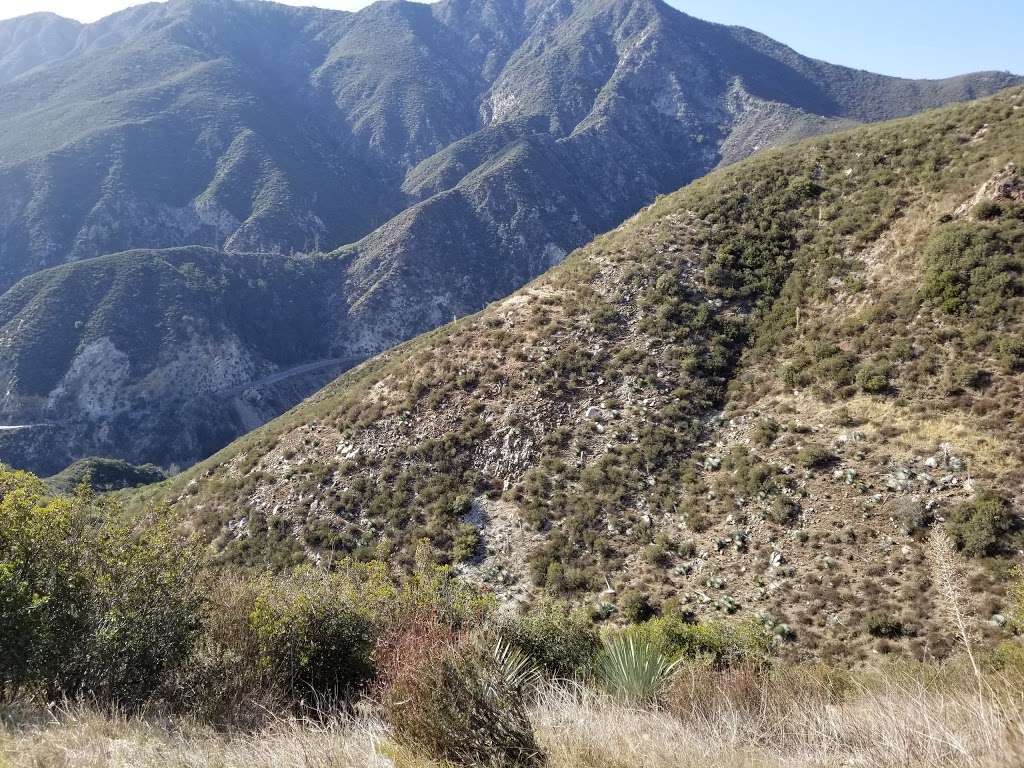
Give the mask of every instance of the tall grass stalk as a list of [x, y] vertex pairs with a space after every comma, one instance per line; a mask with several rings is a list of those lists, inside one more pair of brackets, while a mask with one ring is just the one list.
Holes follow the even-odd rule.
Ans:
[[981, 692], [984, 679], [974, 652], [969, 622], [964, 607], [966, 603], [962, 571], [953, 541], [949, 534], [941, 528], [936, 528], [930, 536], [928, 552], [932, 568], [933, 584], [939, 596], [939, 609], [952, 623], [969, 661]]

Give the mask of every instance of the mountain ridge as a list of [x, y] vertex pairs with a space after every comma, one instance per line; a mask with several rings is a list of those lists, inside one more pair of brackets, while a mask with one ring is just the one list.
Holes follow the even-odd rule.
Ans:
[[[249, 253], [278, 254], [282, 264], [315, 263], [319, 281], [309, 303], [323, 324], [318, 358], [364, 358], [507, 294], [653, 200], [714, 168], [779, 142], [851, 124], [857, 109], [907, 112], [1010, 84], [1012, 76], [983, 75], [936, 84], [884, 79], [803, 59], [789, 49], [743, 42], [747, 33], [699, 21], [654, 0], [575, 0], [571, 2], [381, 3], [354, 14], [249, 2], [184, 0], [133, 8], [85, 28], [75, 56], [25, 72], [0, 86], [0, 289], [10, 290], [2, 335], [15, 340], [23, 323], [50, 325], [57, 337], [38, 335], [0, 351], [4, 419], [11, 425], [37, 421], [40, 395], [22, 374], [31, 359], [48, 358], [44, 344], [66, 350], [43, 421], [74, 425], [71, 439], [12, 432], [0, 440], [0, 459], [51, 473], [56, 462], [107, 454], [134, 463], [189, 464], [223, 445], [220, 438], [161, 448], [151, 422], [130, 413], [152, 413], [152, 403], [133, 399], [147, 377], [163, 378], [175, 403], [216, 393], [173, 391], [179, 356], [160, 339], [186, 339], [196, 370], [221, 364], [201, 350], [235, 347], [246, 333], [200, 304], [189, 338], [179, 317], [164, 315], [161, 302], [131, 282], [130, 259], [116, 260], [125, 272], [105, 277], [139, 299], [122, 307], [139, 333], [117, 353], [131, 361], [115, 395], [116, 411], [89, 409], [72, 392], [97, 340], [117, 334], [99, 311], [76, 327], [39, 319], [55, 309], [44, 290], [55, 281], [86, 285], [101, 269], [89, 262], [106, 254], [204, 246], [219, 253], [224, 268], [279, 286], [281, 301], [296, 300], [285, 271], [265, 260], [266, 276], [239, 265]], [[242, 347], [232, 376], [255, 377], [274, 359]], [[270, 334], [295, 349], [316, 346], [288, 330], [286, 315]], [[174, 431], [191, 434], [210, 420], [197, 415]], [[109, 424], [121, 418], [125, 441], [111, 441]], [[51, 269], [66, 270], [44, 280], [30, 278]], [[331, 250], [330, 267], [322, 257], [301, 254]], [[202, 274], [211, 267], [204, 255], [195, 268]], [[164, 355], [153, 369], [152, 348]]]
[[[885, 647], [921, 657], [949, 652], [941, 619], [930, 612], [926, 533], [945, 524], [964, 550], [972, 609], [998, 618], [1006, 596], [1002, 573], [1019, 560], [1024, 505], [1022, 386], [1024, 273], [1024, 92], [1017, 88], [983, 101], [776, 149], [713, 174], [664, 198], [512, 295], [479, 313], [413, 340], [355, 369], [294, 410], [142, 498], [168, 500], [227, 562], [284, 567], [311, 559], [382, 556], [406, 566], [423, 539], [439, 559], [513, 603], [552, 594], [588, 606], [600, 617], [614, 616], [639, 595], [653, 606], [672, 603], [701, 617], [740, 614], [764, 622], [804, 657], [865, 657], [877, 647], [870, 616], [887, 615], [903, 629]], [[981, 629], [990, 640], [1001, 632], [996, 618]]]

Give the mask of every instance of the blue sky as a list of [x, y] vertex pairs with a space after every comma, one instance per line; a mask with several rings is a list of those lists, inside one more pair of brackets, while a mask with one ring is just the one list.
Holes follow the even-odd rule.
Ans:
[[753, 28], [783, 42], [806, 55], [836, 63], [905, 77], [944, 77], [971, 71], [994, 69], [1024, 74], [1024, 0], [861, 0], [777, 0], [672, 0], [672, 4], [688, 13], [706, 19]]
[[[701, 18], [753, 28], [787, 44], [804, 54], [833, 62], [889, 74], [911, 77], [941, 77], [983, 69], [1007, 69], [1024, 75], [1024, 0], [866, 0], [831, 2], [821, 0], [669, 0], [674, 6]], [[132, 0], [0, 0], [0, 19], [45, 10], [88, 21], [136, 3]], [[315, 5], [353, 10], [368, 3], [364, 0], [286, 0], [292, 5]]]

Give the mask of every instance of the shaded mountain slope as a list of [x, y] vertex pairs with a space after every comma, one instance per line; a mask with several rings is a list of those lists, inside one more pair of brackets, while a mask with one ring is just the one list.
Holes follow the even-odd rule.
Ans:
[[[920, 656], [948, 651], [940, 616], [933, 610], [923, 536], [944, 520], [970, 558], [971, 611], [986, 616], [1000, 612], [1005, 573], [1020, 547], [1024, 398], [1024, 91], [1015, 88], [991, 99], [779, 149], [720, 171], [656, 203], [516, 293], [479, 313], [402, 345], [343, 376], [306, 403], [148, 495], [169, 498], [228, 560], [281, 565], [310, 558], [390, 556], [406, 564], [420, 539], [510, 600], [530, 600], [545, 591], [587, 603], [600, 617], [670, 600], [699, 615], [742, 613], [766, 622], [800, 654], [843, 655], [900, 649]], [[999, 637], [998, 617], [983, 632]]]
[[[32, 316], [63, 311], [51, 298], [53, 281], [65, 284], [64, 296], [82, 293], [77, 320], [42, 319], [49, 332], [20, 335], [21, 322], [4, 324], [11, 345], [0, 352], [6, 424], [78, 422], [80, 432], [19, 433], [16, 444], [0, 442], [0, 460], [46, 472], [38, 456], [81, 458], [116, 447], [106, 413], [39, 387], [76, 376], [73, 365], [102, 334], [83, 315], [92, 312], [96, 270], [123, 270], [115, 279], [134, 300], [119, 308], [134, 334], [116, 349], [133, 361], [110, 397], [127, 404], [144, 390], [148, 359], [162, 343], [163, 296], [150, 292], [151, 272], [128, 257], [89, 265], [103, 254], [198, 246], [229, 255], [255, 253], [290, 255], [335, 249], [336, 262], [311, 295], [321, 326], [311, 340], [307, 324], [269, 318], [260, 303], [246, 305], [259, 321], [235, 317], [231, 322], [274, 323], [279, 357], [296, 350], [349, 359], [366, 357], [506, 295], [653, 200], [716, 167], [771, 145], [865, 120], [906, 114], [1017, 82], [1010, 74], [984, 73], [946, 81], [903, 81], [813, 62], [762, 36], [693, 19], [656, 0], [448, 0], [432, 5], [384, 1], [353, 14], [241, 0], [176, 0], [141, 6], [82, 27], [41, 16], [0, 23], [0, 61], [8, 62], [0, 86], [0, 289], [12, 290], [5, 306], [33, 305]], [[188, 463], [207, 455], [217, 439], [161, 444], [167, 436], [208, 429], [183, 403], [205, 391], [185, 388], [201, 373], [165, 381], [159, 434], [139, 421], [116, 455], [133, 463]], [[298, 291], [281, 267], [260, 301], [286, 302]], [[204, 323], [221, 321], [202, 304], [180, 310]], [[238, 355], [256, 360], [270, 359], [243, 341]], [[215, 430], [224, 441], [240, 434], [233, 423]], [[258, 381], [260, 363], [243, 368]]]
[[[339, 263], [324, 259], [226, 254], [198, 247], [173, 250], [127, 252], [49, 270], [27, 278], [0, 299], [0, 377], [18, 383], [17, 392], [7, 391], [0, 403], [0, 418], [7, 424], [39, 426], [0, 432], [0, 450], [17, 454], [44, 471], [57, 472], [76, 458], [79, 450], [115, 456], [156, 455], [166, 465], [189, 462], [300, 400], [311, 387], [321, 386], [345, 366], [339, 364], [314, 371], [297, 394], [277, 395], [261, 391], [260, 381], [279, 372], [340, 357], [330, 345], [340, 334], [332, 301], [342, 277]], [[249, 405], [237, 402], [245, 394]]]

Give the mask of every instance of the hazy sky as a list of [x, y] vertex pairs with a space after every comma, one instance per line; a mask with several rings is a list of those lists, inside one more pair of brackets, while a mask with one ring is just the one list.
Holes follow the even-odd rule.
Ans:
[[[1024, 46], [1020, 33], [1024, 26], [1024, 3], [1019, 0], [976, 0], [966, 4], [961, 0], [848, 0], [833, 3], [811, 0], [669, 0], [672, 4], [693, 15], [710, 20], [751, 27], [785, 43], [805, 54], [837, 63], [895, 75], [914, 77], [939, 77], [985, 69], [1002, 69], [1024, 74]], [[0, 19], [46, 10], [88, 22], [135, 3], [131, 0], [0, 0]], [[312, 5], [353, 10], [368, 4], [365, 0], [283, 0], [293, 5]]]

